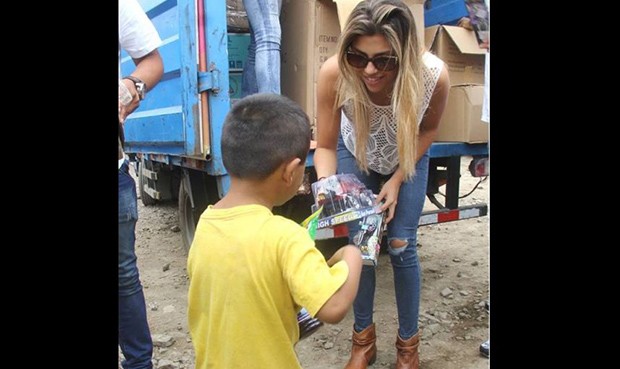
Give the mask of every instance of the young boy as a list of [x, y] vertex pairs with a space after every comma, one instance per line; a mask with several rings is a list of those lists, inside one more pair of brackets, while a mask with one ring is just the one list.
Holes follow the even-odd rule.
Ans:
[[326, 262], [305, 228], [291, 220], [272, 214], [272, 208], [283, 204], [295, 195], [302, 182], [311, 136], [309, 118], [298, 105], [284, 96], [273, 94], [255, 94], [238, 101], [231, 109], [224, 124], [221, 143], [223, 162], [231, 180], [229, 192], [217, 203], [208, 207], [199, 219], [188, 259], [188, 274], [190, 278], [188, 297], [188, 320], [196, 358], [196, 368], [301, 368], [293, 347], [300, 334], [296, 315], [303, 305], [314, 318], [333, 324], [342, 320], [351, 306], [357, 292], [362, 262], [360, 251], [353, 245], [343, 246]]

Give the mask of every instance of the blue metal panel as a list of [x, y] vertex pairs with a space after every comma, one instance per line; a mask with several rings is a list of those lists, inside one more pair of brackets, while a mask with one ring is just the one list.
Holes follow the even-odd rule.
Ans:
[[460, 18], [468, 16], [467, 10], [465, 6], [464, 0], [431, 0], [429, 9], [425, 9], [424, 18], [425, 27], [428, 27], [439, 24], [448, 24], [452, 25], [457, 23]]
[[196, 23], [196, 8], [194, 0], [178, 0], [177, 8], [179, 19], [180, 62], [181, 68], [180, 78], [181, 82], [181, 89], [179, 92], [184, 98], [182, 108], [183, 118], [184, 116], [183, 126], [185, 134], [185, 154], [191, 156], [200, 156], [202, 148], [200, 142], [199, 128], [200, 124], [199, 107], [199, 97], [197, 93], [197, 62]]
[[138, 1], [143, 9], [147, 14], [149, 18], [153, 18], [152, 12], [153, 14], [153, 10], [160, 6], [164, 3], [171, 3], [176, 4], [176, 0], [138, 0]]
[[[159, 52], [164, 62], [164, 74], [160, 82], [149, 93], [138, 109], [126, 119], [125, 128], [126, 152], [131, 153], [150, 153], [156, 155], [165, 155], [170, 162], [180, 163], [183, 156], [201, 160], [208, 160], [205, 170], [212, 175], [222, 175], [226, 173], [221, 157], [220, 139], [224, 120], [230, 108], [229, 87], [229, 71], [226, 4], [225, 0], [217, 1], [200, 0], [204, 6], [204, 17], [206, 44], [206, 62], [210, 79], [207, 85], [203, 76], [201, 87], [211, 87], [207, 94], [210, 137], [210, 155], [206, 159], [202, 128], [208, 126], [201, 123], [198, 62], [199, 58], [197, 6], [196, 0], [138, 0], [158, 31], [162, 41]], [[130, 57], [123, 50], [121, 66], [121, 75], [127, 75], [133, 71], [135, 67]], [[224, 180], [224, 188], [228, 189], [228, 181]]]
[[229, 72], [227, 28], [226, 5], [226, 1], [206, 1], [205, 6], [205, 26], [206, 30], [205, 34], [207, 46], [207, 66], [209, 71], [219, 74], [218, 79], [221, 85], [219, 90], [209, 92], [208, 97], [210, 126], [211, 128], [211, 160], [207, 166], [207, 173], [214, 175], [226, 173], [222, 160], [220, 140], [222, 133], [222, 129], [225, 117], [230, 108], [230, 100], [228, 92], [229, 88]]
[[[159, 51], [164, 63], [164, 74], [160, 82], [149, 93], [138, 109], [128, 117], [125, 126], [126, 152], [131, 153], [141, 152], [146, 153], [193, 156], [200, 157], [202, 148], [200, 144], [199, 124], [197, 82], [197, 72], [195, 0], [138, 0], [157, 29], [162, 41]], [[135, 67], [133, 62], [124, 51], [122, 55], [121, 71], [122, 75], [128, 75]]]
[[125, 129], [126, 136], [132, 135], [138, 137], [127, 142], [129, 146], [133, 142], [151, 142], [156, 146], [160, 146], [162, 143], [171, 142], [183, 143], [183, 132], [177, 128], [182, 124], [181, 107], [174, 108], [148, 111], [141, 113], [136, 113], [133, 119], [126, 122]]
[[150, 11], [147, 12], [147, 16], [151, 19], [159, 34], [161, 39], [164, 40], [170, 37], [178, 34], [179, 27], [177, 9], [176, 10], [177, 0], [168, 0], [163, 2], [158, 6]]
[[[184, 152], [184, 137], [181, 95], [177, 93], [169, 94], [169, 91], [179, 91], [179, 78], [161, 82], [151, 92], [138, 109], [128, 117], [125, 123], [125, 138], [126, 152], [131, 153], [139, 152], [177, 154]], [[162, 146], [161, 142], [168, 142], [176, 148], [171, 151], [165, 151], [166, 146]], [[135, 151], [137, 142], [141, 143], [141, 150]], [[145, 149], [150, 141], [154, 147]], [[162, 100], [167, 102], [166, 106], [161, 106]], [[180, 145], [180, 149], [176, 147]]]

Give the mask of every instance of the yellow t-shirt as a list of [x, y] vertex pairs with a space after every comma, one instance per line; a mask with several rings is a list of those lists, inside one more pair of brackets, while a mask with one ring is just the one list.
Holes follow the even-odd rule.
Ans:
[[188, 321], [195, 352], [196, 369], [217, 368], [257, 368], [282, 369], [301, 368], [294, 350], [294, 345], [299, 339], [299, 329], [296, 316], [302, 305], [314, 317], [324, 304], [344, 283], [349, 273], [347, 264], [341, 261], [330, 268], [305, 229], [291, 220], [273, 214], [268, 208], [258, 205], [247, 205], [228, 209], [215, 209], [210, 206], [200, 217], [188, 258], [188, 274], [190, 278], [188, 297]]

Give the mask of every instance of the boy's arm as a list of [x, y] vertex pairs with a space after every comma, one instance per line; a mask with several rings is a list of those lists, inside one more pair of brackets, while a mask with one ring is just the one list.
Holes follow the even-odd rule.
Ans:
[[339, 322], [343, 319], [350, 308], [356, 296], [358, 289], [362, 265], [362, 260], [360, 251], [356, 246], [348, 245], [339, 249], [327, 262], [330, 267], [339, 261], [343, 260], [348, 264], [349, 273], [343, 285], [330, 297], [316, 314], [316, 318], [326, 323], [335, 324]]

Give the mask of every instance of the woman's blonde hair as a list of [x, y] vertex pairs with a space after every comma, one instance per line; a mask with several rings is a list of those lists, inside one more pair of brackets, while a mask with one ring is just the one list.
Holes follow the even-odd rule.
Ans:
[[421, 80], [421, 62], [422, 48], [418, 41], [414, 17], [408, 6], [399, 0], [368, 0], [358, 3], [350, 15], [341, 34], [338, 45], [338, 60], [341, 73], [337, 83], [336, 108], [343, 107], [346, 101], [351, 100], [354, 112], [355, 132], [355, 154], [358, 165], [364, 172], [368, 173], [366, 149], [370, 128], [369, 115], [371, 103], [366, 87], [354, 68], [346, 60], [346, 54], [353, 42], [360, 36], [383, 35], [390, 45], [399, 65], [391, 98], [392, 111], [397, 124], [397, 141], [399, 164], [408, 180], [414, 175], [415, 171], [418, 130], [418, 117], [423, 84]]

